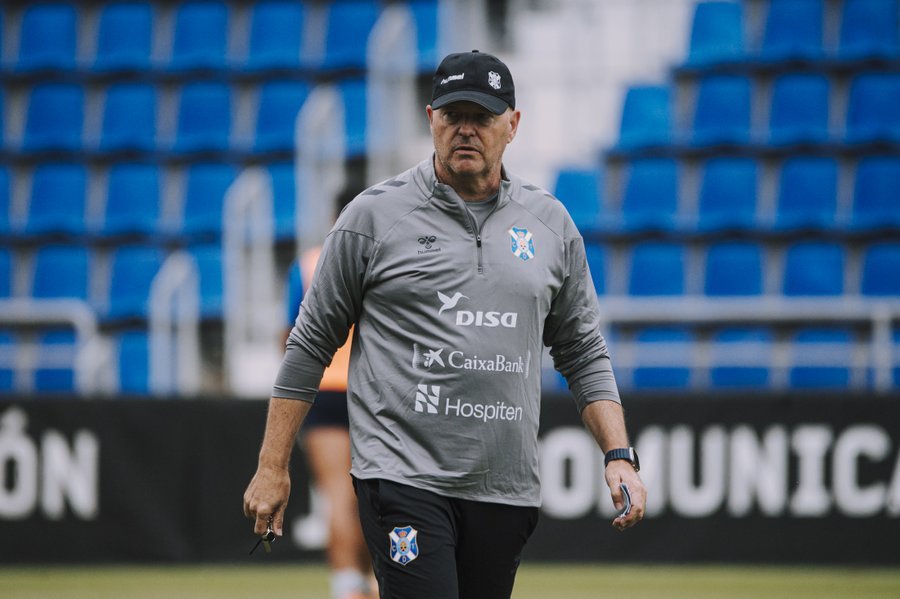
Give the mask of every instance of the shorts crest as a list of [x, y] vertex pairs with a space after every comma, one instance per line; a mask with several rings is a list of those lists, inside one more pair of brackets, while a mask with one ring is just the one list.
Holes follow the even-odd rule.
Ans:
[[396, 527], [389, 533], [390, 543], [390, 556], [392, 560], [404, 566], [418, 557], [419, 550], [418, 546], [417, 537], [418, 531], [410, 525], [403, 527]]

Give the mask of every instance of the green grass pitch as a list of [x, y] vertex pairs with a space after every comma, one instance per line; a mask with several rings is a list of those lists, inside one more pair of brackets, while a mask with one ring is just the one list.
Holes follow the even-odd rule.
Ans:
[[[605, 598], [652, 599], [708, 599], [717, 598], [740, 599], [839, 599], [843, 598], [896, 599], [900, 596], [900, 569], [880, 569], [833, 567], [688, 566], [609, 566], [596, 564], [560, 565], [526, 563], [520, 568], [513, 599], [600, 599]], [[328, 599], [327, 570], [321, 565], [265, 566], [220, 565], [214, 566], [146, 566], [0, 567], [0, 595], [5, 599], [237, 599]]]

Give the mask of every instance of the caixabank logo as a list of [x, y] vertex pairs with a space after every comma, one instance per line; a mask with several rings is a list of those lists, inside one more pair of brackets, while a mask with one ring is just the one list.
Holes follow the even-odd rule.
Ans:
[[503, 401], [498, 401], [493, 404], [472, 403], [459, 398], [441, 397], [441, 386], [437, 385], [418, 384], [415, 396], [414, 410], [418, 413], [438, 415], [446, 417], [472, 419], [479, 420], [483, 422], [494, 421], [522, 421], [524, 416], [523, 408], [510, 405]]

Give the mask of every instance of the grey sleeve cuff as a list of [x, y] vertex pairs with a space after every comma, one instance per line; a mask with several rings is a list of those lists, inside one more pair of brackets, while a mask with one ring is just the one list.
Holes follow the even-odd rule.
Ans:
[[583, 410], [589, 403], [602, 400], [607, 400], [622, 404], [609, 358], [604, 357], [597, 360], [589, 367], [583, 369], [575, 375], [570, 375], [567, 382], [573, 395], [579, 412]]
[[300, 346], [289, 342], [273, 387], [272, 396], [275, 397], [313, 402], [317, 393], [325, 367], [320, 361], [305, 351]]

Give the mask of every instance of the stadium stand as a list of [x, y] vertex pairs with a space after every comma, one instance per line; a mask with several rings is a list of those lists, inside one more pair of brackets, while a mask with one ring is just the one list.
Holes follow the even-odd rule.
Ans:
[[769, 61], [787, 61], [801, 59], [812, 60], [823, 56], [823, 16], [824, 0], [780, 0], [770, 3], [760, 57]]
[[107, 91], [103, 114], [103, 120], [99, 145], [101, 151], [123, 151], [127, 150], [152, 151], [156, 148], [157, 127], [157, 89], [153, 85], [141, 83], [123, 83], [110, 86]]
[[292, 69], [301, 67], [301, 53], [306, 12], [306, 5], [300, 2], [275, 0], [258, 2], [252, 6], [251, 24], [248, 54], [244, 67], [251, 70], [282, 69]]
[[25, 233], [32, 235], [43, 235], [57, 233], [77, 235], [86, 232], [86, 198], [88, 179], [85, 168], [80, 164], [44, 163], [36, 168], [33, 174]]
[[160, 219], [160, 176], [158, 167], [152, 164], [120, 163], [112, 166], [109, 171], [104, 217], [100, 235], [111, 237], [118, 236], [140, 236], [151, 237], [163, 231]]
[[76, 84], [58, 83], [46, 83], [36, 85], [30, 95], [22, 148], [26, 151], [59, 150], [77, 150], [81, 148], [84, 113], [84, 96], [82, 88]]
[[76, 31], [76, 11], [73, 5], [66, 3], [50, 3], [34, 3], [27, 7], [23, 14], [19, 36], [19, 47], [16, 63], [17, 69], [21, 71], [36, 71], [48, 69], [66, 70], [75, 66], [77, 36]]
[[93, 68], [100, 72], [119, 71], [139, 71], [149, 69], [151, 64], [153, 33], [153, 8], [149, 2], [113, 2], [102, 7], [100, 12], [97, 39], [97, 48]]

